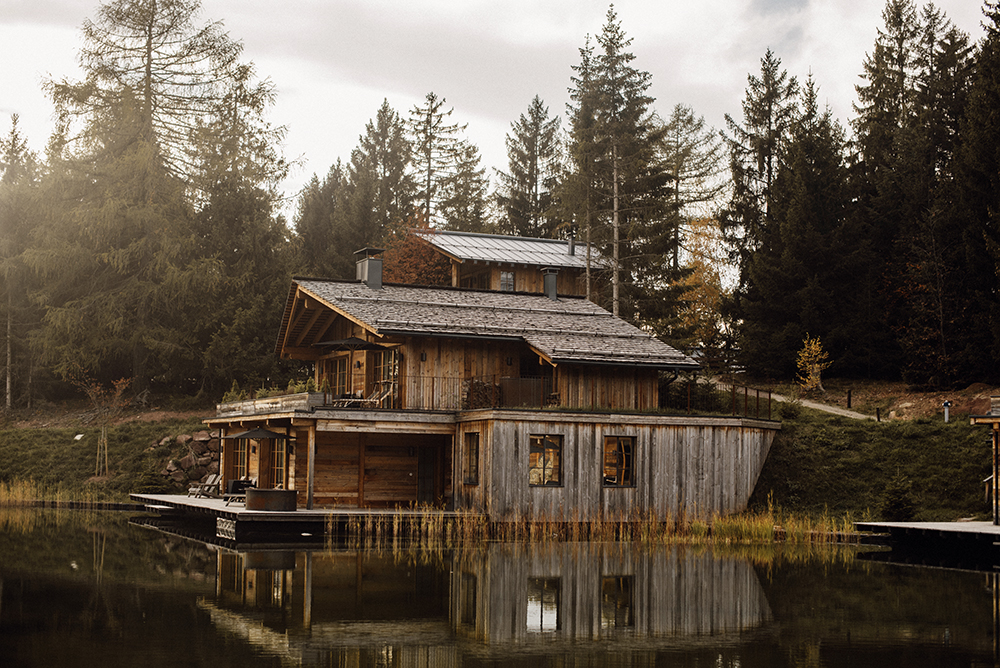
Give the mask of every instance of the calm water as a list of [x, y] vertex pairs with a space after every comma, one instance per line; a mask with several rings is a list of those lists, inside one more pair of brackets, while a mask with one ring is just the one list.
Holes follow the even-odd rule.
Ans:
[[0, 666], [118, 667], [229, 666], [444, 666], [666, 666], [675, 667], [996, 666], [995, 633], [998, 580], [994, 574], [885, 564], [843, 550], [711, 549], [690, 547], [640, 549], [618, 545], [555, 544], [531, 548], [499, 544], [447, 550], [327, 548], [237, 551], [129, 524], [127, 514], [0, 510]]

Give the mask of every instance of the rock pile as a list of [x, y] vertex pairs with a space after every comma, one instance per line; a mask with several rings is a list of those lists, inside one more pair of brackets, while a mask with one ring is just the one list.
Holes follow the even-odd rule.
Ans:
[[171, 481], [175, 487], [184, 488], [195, 482], [204, 482], [210, 476], [219, 472], [220, 444], [219, 431], [198, 431], [192, 434], [182, 434], [175, 437], [167, 436], [156, 445], [169, 447], [174, 441], [180, 450], [187, 449], [187, 454], [178, 458], [171, 458], [160, 473]]

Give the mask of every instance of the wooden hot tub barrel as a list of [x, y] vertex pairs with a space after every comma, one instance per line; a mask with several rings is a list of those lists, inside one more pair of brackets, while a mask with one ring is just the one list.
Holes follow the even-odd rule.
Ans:
[[262, 511], [296, 511], [296, 498], [297, 492], [294, 490], [247, 488], [246, 493], [245, 509], [249, 510]]

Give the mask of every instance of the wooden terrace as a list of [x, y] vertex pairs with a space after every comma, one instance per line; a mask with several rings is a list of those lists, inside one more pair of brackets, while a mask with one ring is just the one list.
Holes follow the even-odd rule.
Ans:
[[170, 494], [130, 494], [131, 499], [146, 505], [147, 510], [163, 515], [184, 515], [215, 519], [216, 537], [243, 542], [257, 537], [300, 536], [304, 534], [319, 536], [329, 533], [338, 535], [343, 534], [351, 523], [362, 522], [375, 518], [390, 520], [395, 517], [416, 521], [429, 515], [443, 519], [456, 519], [460, 517], [468, 517], [470, 513], [427, 508], [330, 508], [309, 510], [301, 508], [291, 511], [248, 510], [243, 503], [234, 503], [222, 498], [195, 497]]

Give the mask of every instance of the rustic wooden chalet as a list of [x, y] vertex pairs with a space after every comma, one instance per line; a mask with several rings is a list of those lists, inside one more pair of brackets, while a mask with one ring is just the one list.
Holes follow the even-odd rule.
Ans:
[[464, 232], [431, 230], [414, 232], [421, 239], [450, 260], [452, 271], [452, 286], [496, 291], [544, 293], [545, 275], [557, 271], [557, 292], [562, 295], [586, 295], [586, 268], [589, 255], [592, 271], [603, 268], [606, 261], [594, 250], [577, 244], [574, 236], [567, 240], [557, 240]]
[[536, 517], [586, 520], [598, 516], [625, 516], [635, 511], [700, 517], [744, 509], [775, 434], [776, 423], [738, 418], [669, 416], [657, 412], [659, 373], [697, 368], [690, 358], [585, 299], [557, 294], [555, 274], [549, 274], [543, 294], [381, 284], [381, 260], [367, 248], [354, 281], [295, 278], [285, 304], [275, 353], [310, 364], [319, 392], [223, 404], [208, 422], [230, 436], [260, 427], [288, 437], [268, 439], [223, 438], [222, 470], [224, 481], [250, 477], [260, 486], [297, 490], [299, 507], [389, 507], [419, 504], [484, 513], [495, 519]]

